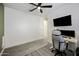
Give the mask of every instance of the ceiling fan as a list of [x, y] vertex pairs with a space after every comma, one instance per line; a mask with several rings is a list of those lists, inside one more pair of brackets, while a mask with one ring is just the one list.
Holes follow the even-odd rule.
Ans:
[[28, 3], [34, 6], [35, 6], [37, 7], [29, 11], [31, 12], [37, 9], [39, 9], [42, 14], [43, 12], [44, 11], [40, 8], [52, 8], [52, 5], [48, 5], [42, 6], [42, 3], [38, 3], [37, 5], [33, 3]]

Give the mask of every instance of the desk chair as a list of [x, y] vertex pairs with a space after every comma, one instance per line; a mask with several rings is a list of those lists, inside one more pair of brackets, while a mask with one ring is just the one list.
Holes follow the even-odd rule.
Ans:
[[53, 39], [53, 46], [55, 50], [51, 50], [53, 51], [51, 52], [56, 51], [55, 56], [57, 55], [66, 56], [65, 50], [66, 46], [63, 38], [60, 31], [54, 31], [52, 35]]
[[[58, 55], [62, 56], [66, 56], [65, 48], [66, 48], [65, 42], [63, 41], [64, 40], [61, 35], [53, 35], [54, 42], [54, 46], [55, 50], [56, 51], [55, 56]], [[53, 49], [52, 52], [54, 51]], [[62, 40], [61, 40], [61, 39], [62, 39]]]
[[65, 42], [64, 38], [61, 34], [61, 32], [56, 31], [54, 32], [53, 32], [52, 36], [53, 40], [52, 43], [53, 41], [53, 46], [54, 50], [52, 50], [52, 52], [56, 51], [55, 56], [58, 55], [62, 56], [66, 56], [67, 55], [66, 51], [67, 51], [73, 54], [74, 55], [73, 51], [69, 50], [68, 47], [68, 43]]

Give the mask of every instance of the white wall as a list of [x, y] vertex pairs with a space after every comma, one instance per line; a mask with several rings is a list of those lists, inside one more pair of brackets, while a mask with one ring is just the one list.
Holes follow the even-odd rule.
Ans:
[[[23, 43], [24, 43], [34, 40], [38, 38], [42, 38], [43, 34], [43, 22], [41, 17], [39, 16], [35, 17], [37, 16], [35, 15], [36, 16], [28, 14], [18, 11], [17, 10], [5, 7], [5, 42], [4, 40], [5, 44], [5, 47], [8, 47], [16, 45]], [[79, 10], [79, 4], [75, 4], [77, 3], [73, 4], [66, 4], [62, 5], [59, 7], [55, 9], [52, 8], [50, 11], [49, 10], [47, 16], [48, 14], [48, 36], [51, 41], [52, 41], [50, 35], [51, 37], [52, 31], [54, 28], [53, 23], [53, 19], [56, 18], [64, 16], [71, 14], [72, 16], [72, 26], [60, 27], [59, 26], [60, 29], [71, 30], [71, 29], [76, 31], [76, 38], [78, 38], [77, 40], [79, 41], [79, 37], [77, 36], [79, 36], [78, 32], [79, 34], [79, 27], [78, 29], [79, 25], [78, 22], [79, 24], [79, 12], [78, 14]], [[20, 26], [23, 26], [21, 25], [25, 26], [21, 28]], [[25, 31], [26, 28], [27, 31]], [[18, 22], [18, 26], [17, 24]], [[21, 24], [22, 22], [22, 25]], [[25, 25], [26, 24], [28, 25]], [[24, 32], [21, 32], [22, 31]]]
[[6, 7], [5, 8], [5, 32], [4, 43], [3, 41], [4, 45], [5, 48], [10, 47], [21, 44], [29, 42], [40, 39], [43, 39], [44, 37], [44, 30], [43, 26], [44, 26], [43, 22], [43, 18], [39, 16], [35, 15], [27, 14], [17, 10]]
[[[51, 10], [48, 15], [49, 15], [49, 23], [48, 21], [49, 27], [49, 31], [48, 29], [49, 35], [52, 33], [52, 29], [54, 29], [53, 23], [53, 19], [61, 17], [68, 15], [71, 15], [72, 17], [72, 26], [63, 26], [65, 27], [61, 26], [63, 27], [58, 27], [59, 29], [66, 30], [75, 30], [76, 34], [76, 38], [79, 42], [79, 4], [73, 3], [75, 4], [70, 4], [72, 3], [68, 4], [65, 4], [61, 6], [60, 7], [53, 10], [52, 9], [52, 13]], [[78, 44], [78, 46], [79, 46], [79, 45]]]

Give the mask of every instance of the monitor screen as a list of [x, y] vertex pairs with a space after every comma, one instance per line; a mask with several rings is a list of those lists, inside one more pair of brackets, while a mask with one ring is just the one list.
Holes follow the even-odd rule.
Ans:
[[61, 35], [70, 36], [71, 37], [75, 37], [75, 31], [73, 30], [59, 30], [61, 31]]
[[71, 15], [67, 15], [67, 16], [62, 17], [54, 19], [53, 18], [54, 26], [71, 26], [72, 25], [71, 22], [72, 24], [71, 19]]

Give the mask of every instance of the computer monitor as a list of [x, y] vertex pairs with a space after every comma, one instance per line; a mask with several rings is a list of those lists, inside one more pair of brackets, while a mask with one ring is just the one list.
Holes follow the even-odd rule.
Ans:
[[61, 31], [61, 35], [72, 37], [75, 37], [75, 31], [73, 30], [59, 30]]

